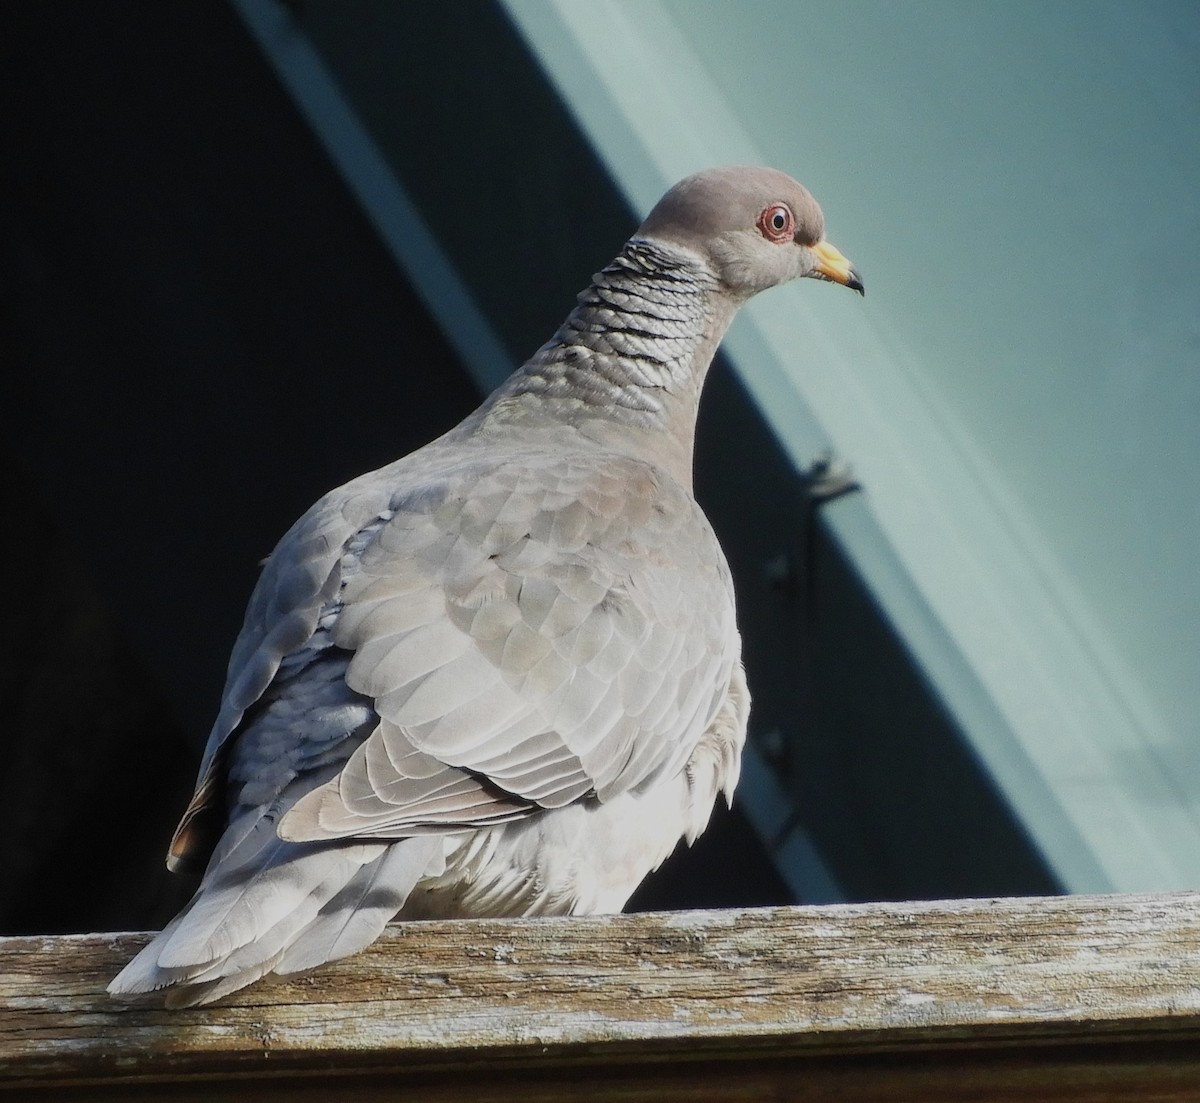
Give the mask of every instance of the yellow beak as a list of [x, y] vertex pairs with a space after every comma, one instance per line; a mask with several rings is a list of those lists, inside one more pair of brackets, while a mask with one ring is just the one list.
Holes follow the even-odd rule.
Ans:
[[865, 295], [864, 285], [859, 274], [846, 257], [835, 247], [827, 241], [822, 240], [811, 247], [818, 259], [813, 275], [848, 287], [861, 295]]

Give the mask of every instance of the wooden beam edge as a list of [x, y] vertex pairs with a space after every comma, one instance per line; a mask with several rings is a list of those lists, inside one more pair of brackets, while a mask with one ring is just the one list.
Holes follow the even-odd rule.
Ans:
[[294, 979], [252, 986], [208, 1008], [167, 1011], [156, 996], [113, 1001], [103, 990], [108, 980], [149, 936], [133, 934], [0, 938], [0, 1086], [165, 1081], [179, 1079], [402, 1069], [466, 1078], [486, 1070], [552, 1063], [582, 1068], [613, 1062], [722, 1061], [1093, 1045], [1200, 1043], [1200, 893], [1165, 895], [1039, 898], [801, 907], [547, 919], [475, 920], [395, 925], [368, 951]]

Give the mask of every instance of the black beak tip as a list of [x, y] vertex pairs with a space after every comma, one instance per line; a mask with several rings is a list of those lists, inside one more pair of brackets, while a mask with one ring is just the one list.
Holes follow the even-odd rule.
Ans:
[[860, 275], [856, 269], [851, 268], [849, 278], [846, 283], [847, 287], [856, 292], [861, 296], [865, 298], [865, 288]]

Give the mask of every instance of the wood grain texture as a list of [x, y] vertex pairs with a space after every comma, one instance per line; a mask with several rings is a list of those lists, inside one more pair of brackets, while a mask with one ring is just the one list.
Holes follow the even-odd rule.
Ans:
[[836, 906], [552, 919], [418, 923], [396, 926], [366, 952], [289, 982], [258, 984], [206, 1009], [165, 1011], [154, 997], [112, 1001], [103, 985], [147, 938], [142, 934], [0, 939], [0, 1089], [54, 1089], [55, 1099], [191, 1099], [220, 1088], [221, 1098], [326, 1099], [334, 1085], [346, 1098], [492, 1101], [507, 1099], [817, 1099], [838, 1091], [854, 1099], [1200, 1099], [1200, 893], [1163, 896], [1080, 897]]

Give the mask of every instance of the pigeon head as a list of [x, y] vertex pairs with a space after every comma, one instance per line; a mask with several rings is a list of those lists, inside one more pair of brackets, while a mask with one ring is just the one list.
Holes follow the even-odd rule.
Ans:
[[731, 166], [707, 170], [686, 178], [669, 190], [653, 209], [635, 236], [701, 255], [713, 273], [735, 298], [742, 301], [761, 291], [803, 276], [839, 283], [864, 294], [862, 279], [846, 258], [824, 238], [824, 217], [812, 194], [785, 173], [764, 167]]

